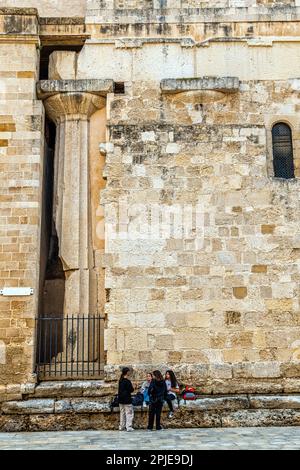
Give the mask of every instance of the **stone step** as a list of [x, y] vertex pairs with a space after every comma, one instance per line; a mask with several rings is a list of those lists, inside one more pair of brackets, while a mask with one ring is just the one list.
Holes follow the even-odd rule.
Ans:
[[[46, 381], [42, 382], [28, 391], [28, 395], [38, 398], [48, 398], [53, 397], [57, 398], [72, 397], [98, 397], [111, 396], [116, 393], [116, 385], [99, 380], [75, 380], [73, 381]], [[26, 395], [25, 391], [24, 395]]]
[[[234, 396], [210, 396], [202, 397], [194, 401], [188, 401], [180, 400], [179, 405], [175, 411], [173, 419], [168, 419], [166, 415], [168, 408], [165, 403], [162, 419], [165, 427], [181, 428], [186, 427], [226, 427], [249, 426], [300, 426], [300, 395], [236, 395]], [[107, 429], [117, 429], [119, 420], [118, 408], [114, 408], [112, 413], [110, 409], [110, 395], [100, 397], [40, 398], [30, 398], [26, 400], [3, 402], [0, 408], [0, 431], [23, 431]], [[148, 407], [135, 407], [134, 425], [138, 428], [145, 428], [147, 423]], [[101, 390], [101, 384], [97, 390]]]
[[[176, 402], [174, 403], [179, 410], [196, 411], [201, 411], [244, 410], [267, 409], [271, 410], [276, 409], [281, 409], [300, 410], [300, 395], [294, 395], [292, 396], [235, 396], [207, 397], [199, 398], [193, 401], [180, 400], [178, 406]], [[12, 401], [4, 402], [0, 408], [2, 414], [41, 414], [70, 412], [79, 413], [84, 413], [111, 412], [110, 405], [110, 395], [105, 397], [93, 398], [89, 397], [73, 398], [65, 399], [35, 398], [19, 401]], [[142, 407], [134, 407], [138, 413], [142, 411]], [[118, 411], [118, 408], [114, 408], [114, 412]]]

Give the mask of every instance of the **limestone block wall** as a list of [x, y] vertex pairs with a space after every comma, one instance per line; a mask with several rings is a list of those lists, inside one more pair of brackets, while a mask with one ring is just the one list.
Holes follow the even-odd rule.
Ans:
[[[107, 354], [106, 380], [116, 379], [120, 365], [134, 365], [137, 380], [144, 377], [145, 370], [173, 366], [182, 381], [197, 383], [208, 393], [298, 391], [300, 382], [299, 257], [300, 87], [298, 2], [229, 1], [201, 2], [183, 0], [153, 1], [92, 0], [85, 2], [60, 3], [58, 10], [51, 9], [57, 2], [39, 2], [39, 16], [82, 15], [86, 5], [85, 45], [76, 59], [76, 79], [111, 79], [125, 86], [125, 93], [108, 94], [106, 107], [91, 118], [90, 163], [93, 251], [98, 279], [98, 301], [106, 316], [105, 346]], [[20, 383], [30, 381], [34, 365], [34, 319], [37, 314], [42, 176], [43, 168], [43, 106], [36, 98], [35, 87], [38, 76], [39, 25], [35, 10], [12, 11], [2, 8], [0, 12], [0, 55], [1, 108], [0, 113], [1, 211], [0, 286], [34, 287], [34, 295], [26, 298], [0, 298], [0, 393], [19, 395]], [[273, 179], [271, 127], [279, 118], [292, 126], [296, 179], [290, 182]], [[162, 80], [208, 76], [235, 77], [240, 81], [239, 91], [231, 94], [209, 93], [165, 94], [161, 87]], [[176, 209], [187, 215], [198, 205], [201, 211], [190, 231], [167, 235], [161, 231], [150, 237], [109, 236], [137, 231], [153, 222], [164, 227], [163, 217]], [[41, 26], [45, 38], [49, 24], [53, 38], [79, 30], [75, 23], [43, 20]], [[105, 143], [106, 157], [99, 153], [99, 142]], [[106, 240], [101, 239], [104, 220]], [[12, 6], [25, 2], [4, 2]], [[102, 297], [106, 287], [106, 306]]]
[[[284, 377], [290, 378], [290, 388], [299, 387], [300, 331], [299, 288], [299, 180], [287, 181], [276, 180], [268, 175], [265, 118], [289, 107], [291, 115], [297, 116], [300, 96], [290, 81], [242, 81], [239, 93], [228, 96], [219, 101], [198, 105], [193, 100], [186, 102], [175, 95], [162, 97], [158, 82], [133, 82], [124, 97], [115, 98], [111, 105], [110, 137], [115, 149], [108, 154], [106, 166], [107, 188], [102, 194], [102, 201], [105, 205], [107, 226], [120, 223], [116, 207], [121, 198], [127, 199], [128, 217], [123, 214], [121, 222], [127, 230], [139, 224], [138, 204], [143, 212], [156, 204], [164, 211], [176, 206], [203, 204], [203, 243], [200, 247], [192, 236], [125, 240], [108, 240], [106, 247], [106, 288], [110, 290], [110, 301], [106, 305], [108, 320], [106, 335], [107, 375], [113, 377], [113, 364], [134, 364], [137, 371], [169, 365], [175, 368], [184, 380], [190, 378], [218, 393], [222, 391], [232, 392], [249, 387], [270, 391], [280, 385]], [[294, 133], [298, 139], [300, 123], [298, 117]]]
[[[18, 384], [31, 380], [34, 356], [34, 321], [37, 309], [38, 289], [40, 232], [39, 233], [41, 180], [43, 169], [43, 151], [42, 144], [43, 110], [40, 102], [36, 100], [35, 86], [38, 75], [38, 36], [36, 12], [32, 10], [18, 14], [4, 14], [0, 11], [0, 163], [0, 288], [9, 287], [30, 287], [34, 289], [34, 295], [27, 297], [12, 297], [0, 296], [0, 395], [4, 390], [4, 384]], [[20, 387], [10, 387], [11, 393], [16, 393]]]

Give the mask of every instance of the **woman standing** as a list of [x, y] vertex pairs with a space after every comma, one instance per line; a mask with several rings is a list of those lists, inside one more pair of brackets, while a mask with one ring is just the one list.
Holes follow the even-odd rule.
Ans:
[[167, 389], [167, 396], [166, 401], [169, 407], [169, 409], [168, 418], [172, 418], [174, 414], [174, 410], [172, 401], [176, 399], [177, 397], [176, 393], [179, 393], [179, 386], [175, 375], [173, 371], [172, 370], [168, 370], [165, 375], [165, 381]]
[[126, 429], [128, 432], [133, 430], [132, 424], [134, 415], [134, 413], [131, 394], [134, 390], [131, 382], [128, 378], [130, 374], [130, 368], [126, 367], [122, 369], [122, 373], [119, 382], [118, 396], [120, 413], [120, 421], [119, 430], [122, 431]]
[[153, 372], [153, 379], [150, 385], [148, 390], [150, 401], [149, 412], [148, 427], [147, 429], [151, 431], [153, 430], [154, 418], [156, 418], [156, 430], [161, 430], [162, 428], [160, 422], [162, 409], [165, 398], [166, 400], [167, 391], [166, 384], [160, 371], [157, 370]]

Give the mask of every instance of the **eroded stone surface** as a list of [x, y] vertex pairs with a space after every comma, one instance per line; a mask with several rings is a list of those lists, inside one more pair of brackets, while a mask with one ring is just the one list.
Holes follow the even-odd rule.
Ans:
[[238, 77], [204, 77], [202, 78], [180, 79], [166, 79], [162, 80], [161, 85], [162, 92], [167, 93], [179, 93], [195, 91], [218, 91], [224, 93], [236, 93], [239, 89], [239, 81]]
[[293, 409], [300, 409], [300, 396], [253, 396], [249, 395], [249, 400], [251, 408], [273, 408], [278, 409], [282, 408]]
[[54, 409], [54, 400], [48, 399], [31, 399], [26, 401], [16, 401], [6, 402], [2, 404], [1, 409], [4, 414], [37, 414], [42, 413], [44, 414], [53, 413]]

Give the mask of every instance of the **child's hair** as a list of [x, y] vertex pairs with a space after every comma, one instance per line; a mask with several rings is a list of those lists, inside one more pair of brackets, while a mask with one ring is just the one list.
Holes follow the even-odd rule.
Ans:
[[172, 370], [167, 370], [166, 373], [169, 373], [170, 377], [171, 385], [172, 388], [176, 388], [178, 384], [175, 374]]
[[130, 370], [128, 367], [124, 367], [122, 370], [121, 376], [120, 379], [121, 380], [127, 375]]
[[162, 381], [163, 379], [163, 377], [160, 371], [159, 370], [155, 370], [154, 372], [153, 370], [153, 375], [156, 380], [158, 381]]
[[149, 372], [145, 375], [151, 375], [152, 379], [153, 377], [153, 373], [151, 372]]

